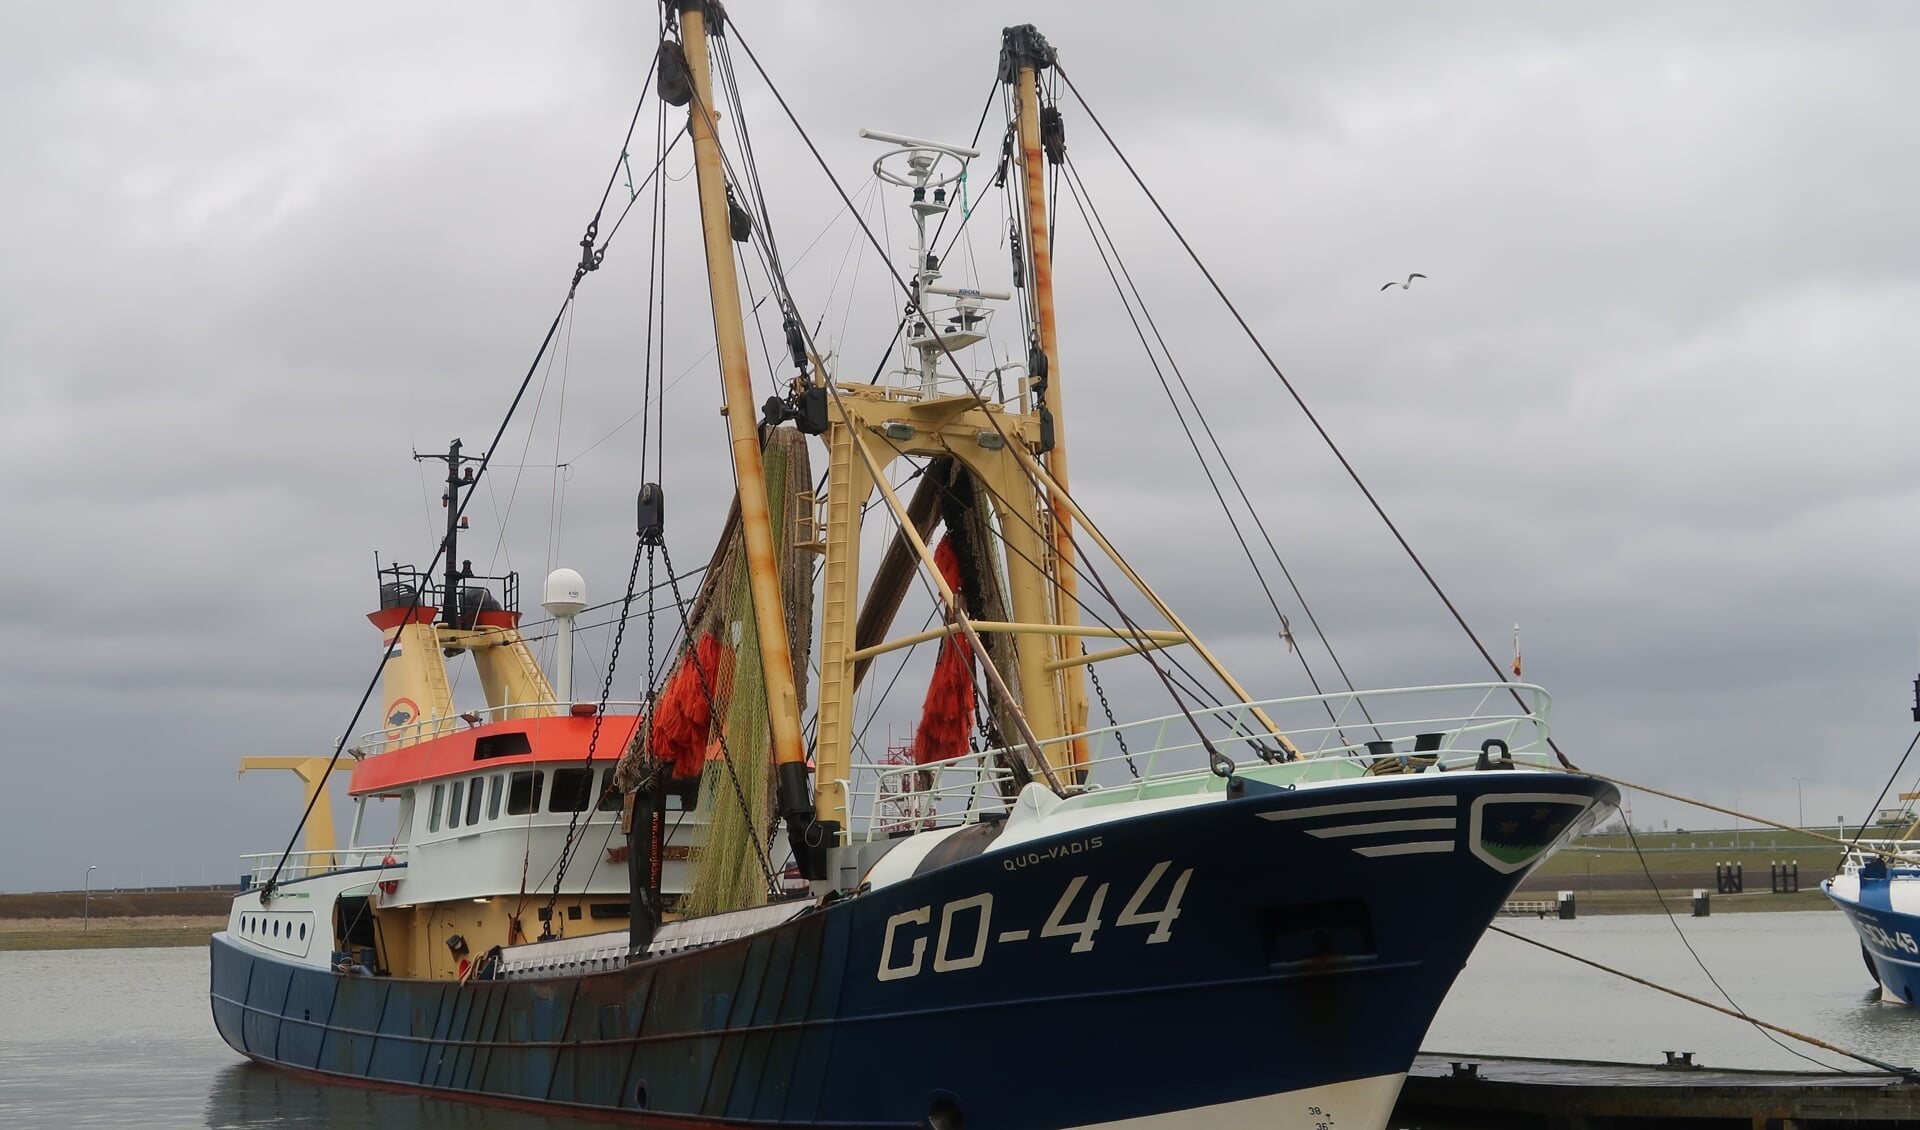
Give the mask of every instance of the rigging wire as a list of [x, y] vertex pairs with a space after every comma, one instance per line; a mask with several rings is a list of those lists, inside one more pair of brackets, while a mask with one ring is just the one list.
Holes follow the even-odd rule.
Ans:
[[[1908, 759], [1920, 743], [1920, 732], [1917, 733], [1902, 755], [1876, 799], [1867, 811], [1868, 815], [1863, 818], [1859, 829], [1848, 846], [1848, 853], [1854, 850], [1867, 829], [1873, 813], [1877, 810], [1887, 794], [1893, 787]], [[1846, 853], [1842, 854], [1842, 860], [1846, 859]]]
[[1686, 936], [1653, 875], [1647, 858], [1640, 846], [1630, 822], [1623, 821], [1629, 840], [1666, 919], [1697, 966], [1736, 1014], [1753, 1024], [1757, 1031], [1787, 1052], [1823, 1068], [1830, 1067], [1793, 1048], [1789, 1047], [1767, 1030], [1768, 1026], [1748, 1015], [1714, 975]]
[[[1589, 770], [1578, 770], [1582, 775], [1621, 787], [1676, 801], [1721, 814], [1786, 831], [1793, 832], [1851, 850], [1857, 843], [1857, 837], [1853, 842], [1807, 828], [1801, 828], [1764, 817]], [[1920, 857], [1888, 852], [1880, 852], [1890, 859], [1920, 865]], [[1916, 744], [1910, 743], [1906, 754], [1911, 754]], [[1916, 735], [1915, 743], [1920, 743], [1920, 735]]]
[[[737, 39], [767, 86], [839, 195], [850, 206], [851, 202], [845, 189], [831, 169], [779, 90], [772, 82], [745, 39], [739, 36], [737, 26], [732, 37]], [[1172, 684], [1158, 660], [1148, 649], [1142, 647], [1143, 657], [1166, 686], [1183, 715], [1187, 717], [1202, 745], [1207, 749], [1210, 763], [1217, 768], [1224, 762], [1230, 764], [1214, 747], [1211, 739], [1192, 716], [1183, 697], [1174, 691]], [[1142, 630], [1116, 601], [1113, 605], [1115, 611], [1136, 635], [1136, 642], [1143, 645], [1147, 642]], [[1051, 765], [1039, 753], [1037, 742], [1028, 734], [1022, 735], [1038, 762], [1038, 766], [1050, 779], [1052, 775]], [[899, 274], [889, 261], [888, 270], [910, 302], [916, 302], [915, 290]], [[1099, 580], [1096, 569], [1090, 561], [1085, 561], [1086, 572], [1092, 575], [1095, 583], [1109, 602], [1114, 602], [1111, 593]], [[940, 342], [943, 352], [954, 365], [962, 380], [972, 390], [972, 381], [965, 376], [965, 370], [954, 358], [944, 342]], [[1004, 442], [1009, 442], [1000, 423], [989, 414], [988, 421]], [[868, 237], [885, 258], [885, 250], [868, 228]], [[826, 386], [830, 394], [838, 400], [839, 394], [836, 384], [830, 381]], [[959, 623], [969, 636], [973, 634], [969, 623], [962, 617]], [[1025, 727], [1020, 714], [1016, 709], [1015, 718]], [[864, 448], [861, 448], [863, 459], [867, 458]], [[992, 676], [993, 670], [989, 663], [987, 669]], [[785, 280], [781, 278], [780, 283], [784, 290]], [[982, 652], [984, 663], [984, 649], [977, 648]]]
[[[1335, 441], [1282, 370], [1147, 185], [1057, 60], [1054, 68], [1135, 181], [1269, 367], [1394, 537], [1500, 681], [1506, 684], [1515, 701], [1523, 707], [1527, 706], [1499, 663], [1479, 639], [1430, 570], [1416, 552]], [[1564, 768], [1577, 769], [1551, 736], [1545, 740]]]
[[[1893, 1065], [1792, 1030], [1760, 1020], [1625, 972], [1539, 941], [1497, 925], [1489, 924], [1488, 930], [1511, 938], [1653, 989], [1727, 1015], [1747, 1021], [1763, 1031], [1770, 1029], [1817, 1047], [1840, 1054], [1902, 1077], [1910, 1082], [1920, 1082], [1920, 1073], [1914, 1069]], [[1790, 1052], [1829, 1071], [1831, 1067], [1789, 1048]]]
[[[671, 380], [663, 383], [659, 391], [661, 397], [702, 366], [718, 347], [710, 344], [706, 350]], [[637, 410], [572, 457], [571, 462], [578, 462], [582, 457], [610, 439], [641, 416], [641, 411]], [[843, 214], [844, 210], [834, 216], [800, 255], [794, 261], [795, 266], [804, 260], [818, 242], [836, 225]], [[664, 366], [664, 343], [661, 344], [662, 354], [661, 361]]]
[[[664, 270], [665, 194], [656, 183], [649, 207], [648, 285], [647, 320], [643, 350], [643, 381], [640, 467], [643, 484], [647, 478], [647, 461], [652, 438], [649, 433], [654, 364], [656, 298], [664, 313], [665, 288], [661, 283]], [[657, 585], [653, 578], [654, 548], [645, 530], [636, 529], [634, 554], [612, 646], [587, 758], [590, 785], [593, 755], [610, 698], [615, 669], [637, 592], [637, 582], [643, 554], [649, 570], [649, 596]], [[636, 738], [639, 725], [651, 726], [651, 705], [655, 692], [655, 606], [650, 599], [647, 612], [648, 666], [645, 694], [649, 705], [645, 722], [636, 721]], [[550, 912], [555, 905], [574, 847], [578, 810], [574, 811], [555, 869], [553, 893], [547, 904]], [[660, 126], [656, 131], [657, 161], [663, 163], [671, 146], [663, 146], [666, 108], [663, 101], [658, 108]], [[684, 620], [686, 612], [669, 565], [669, 580], [679, 614]], [[685, 127], [675, 135], [674, 144], [689, 131]], [[629, 209], [639, 196], [637, 190], [627, 204]], [[663, 332], [659, 342], [663, 351], [665, 342]]]
[[[1289, 568], [1279, 553], [1268, 530], [1251, 500], [1199, 404], [1197, 398], [1159, 329], [1097, 208], [1093, 203], [1080, 174], [1069, 156], [1064, 162], [1069, 190], [1091, 227], [1098, 227], [1094, 242], [1097, 249], [1101, 249], [1102, 241], [1112, 250], [1113, 262], [1108, 269], [1111, 277], [1116, 266], [1161, 350], [1193, 410], [1195, 416], [1241, 501], [1319, 640], [1333, 662], [1349, 692], [1356, 692], [1356, 687]], [[1207, 477], [1243, 548], [1270, 603], [1282, 622], [1282, 633], [1289, 643], [1289, 649], [1300, 653], [1302, 665], [1317, 693], [1321, 693], [1320, 685], [1307, 664], [1303, 653], [1292, 647], [1292, 636], [1271, 591], [1253, 560], [1253, 556], [1203, 455], [1157, 362], [1154, 362], [1155, 372]], [[1359, 704], [1369, 723], [1374, 720], [1361, 700]], [[1142, 346], [1152, 361], [1153, 354], [1142, 335]], [[1133, 319], [1136, 333], [1140, 332], [1139, 320]], [[1119, 278], [1114, 278], [1115, 284], [1119, 288]], [[1103, 263], [1107, 253], [1102, 249]], [[1376, 725], [1376, 737], [1381, 736]]]
[[[530, 639], [546, 639], [546, 635], [535, 637], [525, 635], [529, 630], [546, 628], [556, 622], [550, 618], [523, 622], [520, 628], [524, 637]], [[623, 604], [625, 597], [619, 597], [587, 606], [577, 616]], [[701, 575], [707, 571], [708, 565], [702, 565], [680, 574], [677, 579], [684, 580]], [[576, 632], [611, 625], [615, 620], [610, 619], [595, 624], [583, 625], [576, 624]], [[666, 587], [665, 581], [638, 590], [635, 595], [646, 595]]]
[[[586, 777], [583, 791], [587, 794], [586, 811], [597, 811], [601, 797], [592, 787], [592, 768], [609, 701], [628, 618], [627, 610], [635, 596], [636, 585], [645, 542], [637, 535], [625, 601], [615, 634], [584, 761]], [[564, 839], [556, 860], [552, 892], [546, 904], [549, 913], [557, 904], [561, 886], [576, 846], [576, 834], [582, 809], [577, 807], [572, 810]], [[555, 771], [554, 790], [559, 788], [559, 770]], [[578, 804], [582, 798], [568, 799], [568, 804]], [[551, 918], [550, 912], [545, 926], [550, 930]]]
[[[328, 763], [269, 878], [262, 884], [261, 899], [271, 899], [300, 836], [343, 753], [382, 678], [385, 665], [391, 658], [400, 638], [398, 632], [384, 650], [348, 722], [337, 741]], [[572, 279], [492, 438], [475, 469], [475, 483], [484, 480], [495, 451], [515, 417], [576, 296], [578, 287], [588, 270], [586, 257], [575, 269]], [[618, 174], [634, 128], [632, 124], [621, 148], [623, 159], [615, 161], [616, 166], [589, 225], [589, 233], [596, 229]], [[448, 550], [443, 540], [424, 572], [432, 576]], [[456, 517], [463, 516], [474, 494], [470, 489], [464, 498], [449, 499], [449, 506], [456, 506]], [[422, 588], [415, 591], [409, 614], [420, 608], [426, 591]], [[652, 82], [652, 65], [642, 83], [641, 104]], [[597, 254], [589, 256], [596, 267], [607, 245], [602, 244]], [[649, 180], [659, 173], [665, 158], [647, 175]], [[638, 121], [638, 105], [632, 122]], [[591, 236], [582, 242], [591, 245]]]
[[[576, 308], [575, 315], [569, 319], [565, 343], [562, 352], [563, 358], [559, 396], [554, 419], [553, 445], [555, 465], [550, 483], [548, 531], [548, 549], [545, 568], [550, 575], [559, 555], [559, 543], [563, 526], [565, 487], [568, 476], [566, 466], [560, 463], [567, 395], [569, 386], [571, 351], [574, 331], [578, 321]], [[504, 546], [504, 525], [501, 531], [500, 545]], [[533, 429], [530, 424], [528, 441], [530, 447]]]
[[[725, 725], [714, 729], [726, 772], [744, 819], [751, 820], [753, 810], [749, 805], [725, 736]], [[689, 656], [711, 716], [719, 716], [711, 678], [698, 658], [697, 647]], [[778, 884], [768, 851], [761, 847], [756, 836], [754, 843], [756, 861], [760, 863], [770, 893], [778, 893]], [[692, 626], [685, 615], [686, 604], [674, 584], [676, 603], [681, 607], [681, 629], [683, 637], [691, 643], [693, 639]], [[661, 557], [671, 579], [674, 570], [663, 539], [660, 546]]]
[[[1254, 557], [1252, 549], [1222, 490], [1211, 465], [1204, 454], [1153, 350], [1140, 323], [1140, 316], [1144, 315], [1151, 326], [1152, 319], [1130, 275], [1126, 279], [1127, 287], [1133, 287], [1131, 303], [1115, 269], [1118, 253], [1104, 224], [1092, 210], [1090, 201], [1084, 198], [1084, 186], [1078, 183], [1077, 172], [1066, 177], [1069, 194], [1087, 222], [1095, 247], [1120, 299], [1158, 381], [1226, 519], [1260, 587], [1282, 628], [1282, 634], [1288, 641], [1288, 650], [1295, 654], [1316, 695], [1326, 694], [1306, 657], [1304, 650], [1293, 647], [1286, 627], [1287, 619], [1278, 604], [1277, 599]], [[1203, 413], [1192, 397], [1192, 393], [1155, 326], [1154, 333], [1167, 357], [1168, 366], [1173, 368], [1187, 394], [1196, 418], [1207, 435], [1223, 467], [1232, 475], [1231, 467]], [[1323, 701], [1322, 705], [1331, 721], [1339, 724], [1331, 702]], [[1293, 577], [1275, 550], [1274, 556], [1291, 585]], [[1251, 504], [1242, 490], [1241, 502], [1253, 513]], [[1294, 592], [1304, 608], [1305, 602], [1296, 585]], [[1351, 693], [1355, 688], [1349, 679], [1346, 686]], [[1140, 306], [1140, 315], [1135, 315], [1134, 304]], [[1309, 619], [1319, 628], [1309, 609]], [[1237, 475], [1233, 475], [1234, 485], [1239, 486]], [[1322, 643], [1332, 649], [1322, 634]], [[1360, 701], [1361, 709], [1366, 712], [1365, 703]], [[1120, 271], [1125, 272], [1124, 264], [1120, 264]], [[1376, 737], [1382, 736], [1375, 726]], [[1267, 547], [1273, 549], [1270, 538]], [[1368, 720], [1373, 721], [1369, 711]]]

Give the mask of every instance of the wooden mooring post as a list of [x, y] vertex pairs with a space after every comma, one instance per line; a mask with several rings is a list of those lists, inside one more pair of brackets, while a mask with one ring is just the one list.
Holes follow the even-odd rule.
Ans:
[[1797, 859], [1793, 861], [1770, 861], [1770, 879], [1772, 894], [1787, 894], [1798, 893], [1800, 888], [1799, 883]]
[[1743, 864], [1737, 860], [1716, 864], [1716, 880], [1717, 894], [1742, 894], [1744, 889]]

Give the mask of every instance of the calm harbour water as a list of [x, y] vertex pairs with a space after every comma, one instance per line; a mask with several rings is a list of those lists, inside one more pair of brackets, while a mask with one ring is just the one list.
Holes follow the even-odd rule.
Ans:
[[[403, 1126], [498, 1130], [570, 1130], [605, 1124], [301, 1082], [246, 1063], [219, 1040], [209, 1016], [205, 949], [0, 952], [0, 1125], [31, 1127], [369, 1128]], [[1666, 1049], [1694, 1051], [1697, 1061], [1719, 1066], [1808, 1067], [1746, 1025], [1501, 936], [1487, 936], [1431, 1029], [1426, 1046], [1435, 1051], [1653, 1061]], [[1850, 929], [1838, 913], [1733, 914], [1678, 921], [1703, 959], [1734, 999], [1757, 1016], [1896, 1063], [1920, 1062], [1920, 1010], [1878, 1004]], [[1522, 934], [1707, 998], [1719, 999], [1664, 917], [1632, 916], [1573, 921], [1518, 919], [1500, 923]], [[1859, 1067], [1829, 1053], [1812, 1052], [1824, 1064]]]

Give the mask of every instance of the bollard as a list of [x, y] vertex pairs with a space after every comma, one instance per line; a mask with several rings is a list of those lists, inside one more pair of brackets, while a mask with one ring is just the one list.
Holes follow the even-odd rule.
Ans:
[[1701, 918], [1710, 916], [1710, 894], [1705, 888], [1697, 888], [1693, 890], [1692, 903], [1692, 917]]
[[1569, 889], [1558, 892], [1558, 917], [1562, 920], [1574, 920], [1576, 916], [1576, 904], [1575, 893]]

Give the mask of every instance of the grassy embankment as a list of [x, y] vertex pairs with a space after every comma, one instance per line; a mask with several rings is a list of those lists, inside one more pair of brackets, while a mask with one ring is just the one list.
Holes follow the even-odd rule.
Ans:
[[[1673, 913], [1689, 914], [1693, 890], [1703, 888], [1710, 892], [1712, 913], [1832, 909], [1832, 905], [1819, 890], [1819, 881], [1832, 875], [1842, 852], [1839, 847], [1800, 833], [1748, 828], [1735, 832], [1723, 829], [1694, 832], [1637, 833], [1638, 854], [1626, 834], [1587, 837], [1563, 849], [1524, 882], [1516, 898], [1552, 898], [1558, 890], [1574, 891], [1579, 914], [1658, 913], [1662, 895]], [[1799, 893], [1772, 894], [1769, 880], [1770, 864], [1799, 862]], [[1714, 866], [1730, 862], [1743, 865], [1745, 893], [1727, 896], [1717, 892]]]
[[233, 890], [177, 890], [95, 891], [89, 900], [82, 891], [0, 895], [0, 950], [76, 949], [205, 945], [211, 935], [224, 926]]

